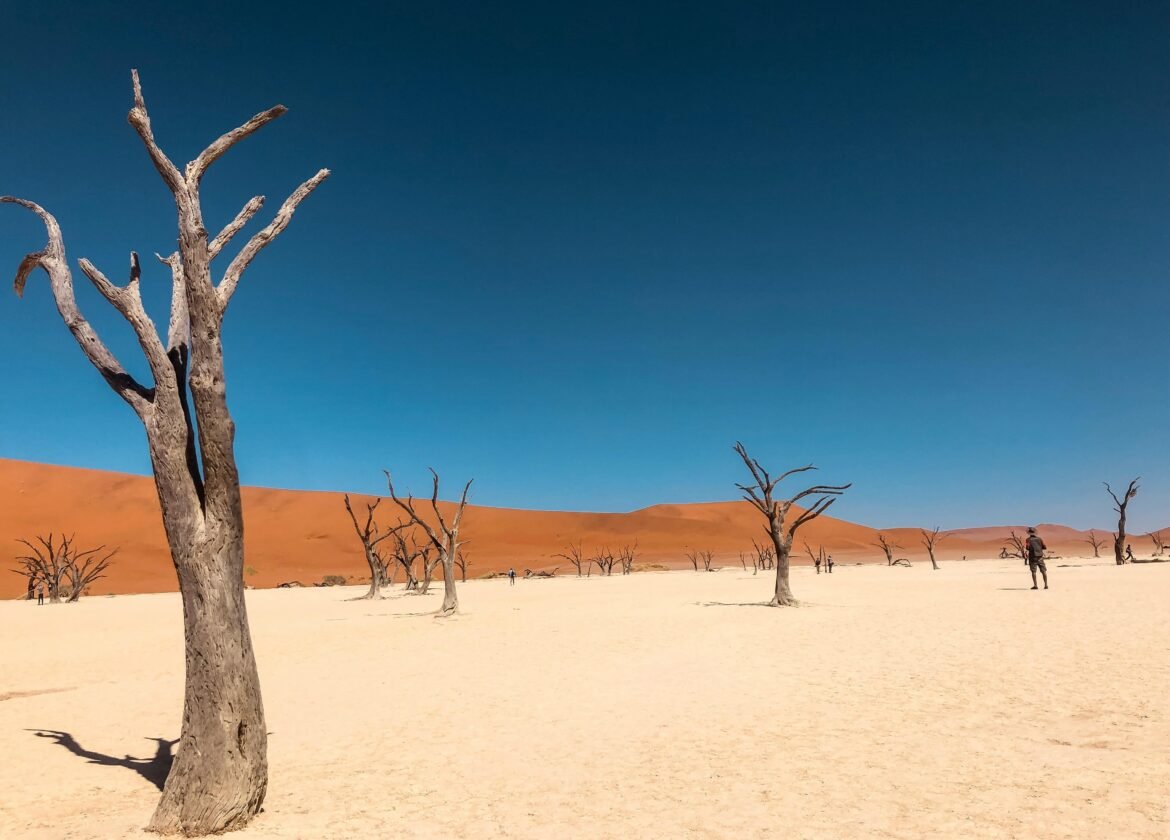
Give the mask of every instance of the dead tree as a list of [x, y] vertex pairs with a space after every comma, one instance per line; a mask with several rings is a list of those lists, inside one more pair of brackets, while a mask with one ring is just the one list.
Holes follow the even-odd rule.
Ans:
[[365, 558], [370, 570], [371, 580], [370, 587], [363, 599], [372, 599], [380, 597], [381, 586], [389, 584], [388, 564], [378, 549], [378, 545], [383, 541], [394, 536], [395, 530], [380, 532], [374, 518], [374, 513], [381, 501], [379, 497], [372, 503], [367, 503], [367, 515], [364, 525], [359, 525], [358, 519], [351, 506], [350, 498], [347, 493], [344, 497], [345, 507], [351, 518], [355, 532], [362, 544]]
[[456, 554], [455, 564], [460, 569], [461, 583], [466, 583], [467, 577], [467, 570], [470, 563], [465, 552], [459, 549]]
[[935, 556], [935, 548], [938, 543], [945, 539], [947, 535], [940, 535], [940, 530], [937, 526], [930, 532], [920, 528], [923, 544], [926, 548], [934, 571], [939, 569]]
[[1125, 529], [1128, 503], [1137, 495], [1139, 487], [1138, 482], [1141, 477], [1131, 480], [1122, 498], [1118, 498], [1108, 483], [1104, 483], [1109, 494], [1115, 503], [1114, 509], [1119, 515], [1117, 531], [1114, 536], [1114, 547], [1115, 561], [1118, 566], [1127, 563], [1125, 556], [1126, 536]]
[[442, 560], [442, 553], [435, 550], [434, 544], [424, 544], [418, 547], [417, 556], [420, 561], [420, 567], [422, 578], [417, 590], [418, 594], [423, 595], [427, 594], [433, 579], [434, 570]]
[[461, 545], [458, 538], [460, 525], [467, 503], [467, 497], [472, 480], [466, 482], [454, 515], [449, 523], [443, 516], [438, 503], [439, 478], [436, 472], [431, 468], [432, 480], [431, 508], [437, 524], [437, 529], [415, 511], [413, 496], [409, 495], [405, 501], [396, 496], [389, 471], [385, 472], [391, 498], [407, 515], [410, 521], [422, 529], [436, 552], [443, 568], [444, 584], [444, 598], [438, 616], [449, 616], [458, 611], [458, 600], [454, 570], [454, 560]]
[[1003, 554], [1010, 558], [1012, 557], [1026, 560], [1028, 556], [1025, 539], [1017, 535], [1015, 531], [1011, 529], [1009, 537], [1005, 540], [1005, 544]]
[[[797, 604], [789, 586], [789, 557], [794, 536], [800, 526], [820, 516], [851, 484], [838, 486], [816, 485], [807, 488], [784, 500], [774, 499], [774, 493], [777, 485], [791, 475], [816, 469], [812, 464], [787, 471], [774, 479], [755, 459], [750, 457], [742, 443], [737, 443], [734, 448], [751, 474], [754, 484], [736, 484], [744, 494], [744, 498], [760, 511], [767, 520], [766, 530], [770, 537], [775, 555], [776, 579], [774, 594], [769, 606], [789, 606]], [[817, 498], [788, 524], [787, 518], [793, 503], [808, 497]]]
[[566, 548], [566, 552], [554, 555], [568, 560], [576, 569], [577, 577], [583, 577], [583, 566], [587, 566], [590, 561], [584, 557], [583, 550], [580, 542], [576, 545], [571, 544]]
[[772, 548], [760, 543], [753, 539], [752, 541], [754, 553], [753, 561], [756, 569], [766, 571], [772, 569], [774, 565], [775, 552]]
[[61, 317], [88, 359], [143, 423], [168, 542], [184, 605], [186, 684], [180, 745], [148, 829], [163, 834], [205, 835], [241, 828], [261, 809], [267, 786], [266, 725], [244, 600], [243, 516], [233, 442], [235, 429], [227, 404], [221, 331], [224, 315], [244, 272], [256, 256], [286, 228], [299, 204], [330, 175], [321, 170], [292, 193], [268, 225], [254, 235], [230, 262], [218, 283], [212, 280], [211, 263], [262, 207], [263, 197], [252, 198], [222, 231], [210, 237], [204, 223], [199, 189], [209, 168], [233, 146], [286, 112], [283, 106], [272, 107], [215, 140], [184, 168], [178, 168], [157, 144], [136, 71], [132, 71], [134, 102], [128, 118], [176, 204], [179, 250], [160, 260], [170, 268], [172, 287], [169, 329], [164, 343], [142, 304], [139, 257], [131, 252], [128, 284], [117, 286], [87, 259], [78, 262], [83, 273], [132, 327], [153, 382], [141, 384], [114, 356], [78, 308], [58, 220], [40, 206], [22, 199], [0, 196], [0, 202], [15, 203], [35, 213], [45, 225], [49, 244], [21, 260], [14, 283], [19, 296], [34, 269], [44, 269]]
[[893, 565], [894, 559], [893, 554], [893, 550], [902, 548], [902, 546], [888, 541], [883, 533], [878, 533], [878, 542], [873, 545], [882, 549], [887, 561], [887, 565]]
[[693, 570], [697, 572], [699, 567], [700, 555], [696, 549], [692, 551], [685, 551], [684, 554], [688, 561], [692, 563]]
[[1097, 536], [1094, 530], [1090, 530], [1089, 534], [1089, 538], [1084, 541], [1092, 546], [1094, 553], [1094, 558], [1099, 558], [1099, 550], [1102, 545], [1104, 545], [1104, 540]]
[[30, 589], [38, 582], [43, 583], [48, 592], [50, 603], [60, 603], [62, 596], [62, 582], [68, 565], [71, 540], [63, 535], [58, 539], [51, 532], [47, 537], [35, 536], [36, 544], [22, 538], [16, 541], [27, 547], [31, 553], [16, 557], [18, 568], [13, 571], [28, 578]]
[[700, 557], [703, 563], [704, 571], [708, 572], [712, 571], [711, 567], [714, 560], [713, 552], [708, 550], [706, 551], [700, 552]]
[[111, 561], [117, 553], [117, 548], [103, 555], [106, 547], [102, 546], [95, 549], [76, 552], [69, 558], [69, 562], [65, 568], [65, 576], [69, 585], [68, 602], [77, 602], [93, 582], [104, 577]]
[[611, 576], [613, 567], [617, 564], [617, 559], [613, 553], [607, 548], [599, 550], [597, 554], [592, 558], [592, 562], [599, 568], [599, 575]]
[[1165, 541], [1160, 532], [1150, 532], [1146, 535], [1150, 538], [1154, 545], [1154, 549], [1153, 556], [1157, 557], [1162, 555], [1165, 548]]
[[819, 545], [815, 553], [810, 545], [806, 541], [805, 546], [806, 552], [809, 556], [815, 567], [827, 569], [827, 553], [824, 547]]
[[746, 557], [744, 552], [740, 550], [739, 557], [741, 564], [742, 570], [746, 571]]
[[632, 569], [636, 560], [637, 540], [632, 546], [628, 545], [624, 546], [619, 550], [618, 557], [623, 575], [628, 575], [632, 573]]
[[419, 587], [419, 582], [414, 570], [414, 561], [422, 556], [424, 568], [428, 561], [426, 554], [430, 547], [420, 547], [412, 534], [407, 533], [407, 529], [401, 526], [411, 523], [403, 523], [391, 530], [394, 538], [393, 555], [395, 562], [404, 570], [406, 578], [405, 590], [408, 592], [417, 591]]

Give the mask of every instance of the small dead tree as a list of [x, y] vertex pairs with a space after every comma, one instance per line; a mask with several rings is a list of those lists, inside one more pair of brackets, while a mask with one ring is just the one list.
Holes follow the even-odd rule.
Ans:
[[1016, 534], [1013, 528], [1005, 542], [1004, 550], [1002, 554], [1010, 558], [1027, 559], [1028, 555], [1025, 539]]
[[68, 582], [69, 591], [67, 599], [70, 603], [77, 602], [93, 582], [105, 576], [105, 572], [113, 558], [117, 553], [117, 548], [104, 554], [105, 546], [74, 553], [65, 569], [65, 576]]
[[714, 560], [713, 552], [708, 550], [699, 553], [704, 567], [704, 571], [709, 572], [713, 571], [711, 567]]
[[380, 532], [374, 518], [375, 511], [382, 500], [378, 498], [366, 505], [367, 511], [364, 525], [360, 525], [357, 517], [352, 507], [349, 494], [344, 495], [344, 505], [351, 518], [355, 532], [362, 544], [364, 555], [370, 570], [370, 588], [362, 599], [372, 599], [380, 597], [381, 586], [389, 584], [388, 564], [379, 551], [378, 547], [381, 542], [394, 536], [395, 529]]
[[467, 570], [470, 564], [467, 554], [464, 550], [457, 551], [455, 562], [460, 571], [461, 579], [461, 583], [466, 583], [467, 577]]
[[436, 551], [434, 546], [430, 544], [424, 544], [418, 547], [417, 556], [420, 562], [422, 578], [417, 590], [418, 595], [426, 595], [433, 580], [434, 571], [442, 559], [441, 552]]
[[431, 508], [437, 523], [437, 529], [416, 512], [413, 496], [409, 495], [405, 501], [396, 496], [390, 473], [385, 471], [391, 499], [406, 513], [410, 521], [422, 529], [436, 552], [443, 568], [444, 582], [444, 598], [438, 616], [449, 616], [458, 611], [458, 600], [454, 570], [454, 559], [461, 545], [458, 538], [460, 525], [467, 503], [467, 497], [472, 480], [465, 484], [454, 515], [449, 523], [443, 516], [438, 503], [439, 478], [436, 472], [431, 468], [433, 490], [431, 500]]
[[624, 546], [619, 550], [618, 559], [620, 563], [622, 575], [628, 575], [632, 573], [632, 569], [636, 559], [636, 552], [638, 543], [636, 540], [633, 545], [628, 545]]
[[147, 830], [162, 834], [208, 835], [243, 828], [260, 809], [267, 789], [267, 731], [244, 598], [244, 550], [242, 505], [234, 447], [235, 426], [227, 406], [222, 328], [224, 316], [245, 270], [259, 253], [285, 230], [300, 203], [330, 175], [324, 169], [299, 186], [278, 210], [274, 219], [242, 246], [216, 284], [210, 264], [262, 207], [263, 197], [252, 198], [218, 234], [210, 235], [204, 221], [200, 190], [209, 168], [234, 146], [286, 112], [282, 105], [264, 111], [214, 141], [180, 170], [157, 144], [137, 73], [132, 70], [133, 102], [128, 119], [174, 200], [177, 213], [178, 251], [161, 260], [172, 272], [170, 319], [165, 343], [144, 308], [138, 254], [131, 252], [128, 284], [118, 287], [87, 259], [78, 263], [84, 275], [131, 326], [153, 382], [141, 383], [116, 358], [78, 308], [60, 225], [49, 212], [31, 201], [5, 196], [0, 201], [31, 210], [45, 226], [49, 244], [20, 261], [14, 287], [20, 296], [33, 270], [44, 269], [59, 313], [82, 351], [116, 394], [130, 406], [144, 426], [165, 531], [183, 602], [186, 665], [184, 707], [178, 750]]
[[1126, 521], [1128, 504], [1138, 493], [1140, 477], [1132, 480], [1120, 500], [1108, 483], [1104, 483], [1107, 491], [1115, 503], [1114, 509], [1118, 514], [1118, 526], [1114, 536], [1114, 547], [1115, 561], [1118, 566], [1127, 563], [1125, 556], [1126, 538]]
[[1090, 530], [1089, 537], [1085, 542], [1092, 546], [1094, 553], [1094, 558], [1099, 558], [1099, 551], [1102, 545], [1104, 545], [1104, 540], [1097, 535], [1096, 535], [1094, 530]]
[[583, 577], [588, 570], [586, 567], [591, 562], [585, 558], [581, 543], [575, 545], [571, 544], [567, 546], [565, 553], [553, 555], [567, 560], [576, 568], [576, 577]]
[[1160, 532], [1150, 532], [1146, 535], [1150, 538], [1154, 545], [1154, 549], [1153, 556], [1157, 557], [1162, 555], [1165, 548], [1165, 541]]
[[391, 530], [394, 539], [393, 548], [393, 558], [397, 565], [404, 570], [406, 578], [405, 591], [410, 592], [417, 592], [419, 588], [418, 578], [414, 571], [414, 561], [421, 557], [424, 569], [428, 562], [429, 546], [420, 546], [413, 534], [408, 532], [409, 522], [401, 523]]
[[599, 550], [597, 554], [592, 558], [592, 562], [597, 565], [599, 571], [599, 575], [611, 576], [613, 567], [618, 563], [616, 556], [607, 548]]
[[700, 559], [700, 553], [696, 550], [689, 551], [685, 551], [684, 554], [686, 558], [692, 565], [694, 571], [698, 571]]
[[888, 541], [883, 533], [878, 533], [878, 542], [872, 545], [881, 548], [887, 560], [887, 565], [893, 565], [894, 561], [893, 553], [895, 549], [901, 549], [903, 546]]
[[[767, 521], [766, 531], [771, 539], [775, 555], [776, 579], [774, 594], [769, 606], [790, 606], [798, 603], [792, 594], [789, 583], [789, 557], [794, 536], [800, 526], [818, 517], [852, 485], [813, 485], [782, 501], [774, 498], [775, 488], [788, 476], [816, 469], [812, 464], [788, 471], [773, 479], [756, 459], [751, 458], [742, 443], [736, 443], [735, 449], [752, 476], [754, 484], [737, 484], [745, 499], [763, 514]], [[810, 505], [788, 523], [787, 517], [794, 503], [808, 497], [815, 497]]]
[[940, 530], [937, 526], [930, 532], [920, 528], [923, 544], [926, 548], [934, 571], [939, 569], [935, 556], [935, 548], [938, 543], [945, 539], [947, 535], [940, 535]]
[[754, 554], [753, 558], [753, 562], [756, 569], [766, 571], [773, 568], [775, 555], [774, 550], [770, 547], [760, 543], [753, 539], [752, 541]]
[[739, 557], [741, 564], [742, 570], [746, 572], [746, 559], [745, 552], [739, 551]]

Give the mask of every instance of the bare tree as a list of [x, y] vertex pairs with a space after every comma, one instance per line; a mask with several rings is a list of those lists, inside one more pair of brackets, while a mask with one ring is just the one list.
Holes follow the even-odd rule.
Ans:
[[886, 556], [888, 565], [893, 565], [894, 561], [893, 552], [896, 548], [901, 550], [902, 546], [888, 541], [884, 534], [878, 533], [878, 542], [873, 545], [882, 549], [885, 556]]
[[712, 571], [711, 567], [714, 560], [713, 552], [707, 550], [700, 553], [700, 557], [703, 563], [704, 569], [707, 572]]
[[1152, 555], [1156, 557], [1162, 555], [1165, 548], [1165, 541], [1160, 532], [1154, 531], [1147, 534], [1153, 543], [1155, 549]]
[[628, 575], [632, 573], [632, 569], [636, 559], [636, 552], [638, 543], [637, 539], [633, 545], [625, 545], [619, 550], [618, 557], [623, 575]]
[[458, 550], [456, 555], [455, 564], [459, 568], [461, 577], [461, 582], [466, 584], [467, 576], [467, 569], [470, 564], [466, 551]]
[[1028, 556], [1025, 539], [1016, 534], [1013, 528], [1010, 532], [1009, 537], [1005, 540], [1004, 553], [1007, 557], [1013, 557], [1026, 560]]
[[412, 533], [408, 533], [403, 525], [409, 526], [410, 522], [402, 523], [390, 530], [394, 537], [393, 554], [395, 562], [404, 570], [406, 578], [405, 590], [408, 592], [417, 591], [419, 587], [419, 582], [414, 570], [414, 561], [421, 557], [424, 569], [428, 562], [427, 554], [430, 550], [430, 546], [420, 546]]
[[379, 497], [372, 503], [367, 503], [367, 513], [364, 525], [359, 525], [359, 521], [352, 508], [349, 495], [345, 493], [344, 500], [345, 507], [351, 518], [355, 532], [362, 544], [365, 558], [370, 570], [371, 581], [369, 590], [362, 598], [371, 599], [380, 597], [381, 586], [389, 584], [388, 564], [379, 551], [378, 547], [381, 542], [394, 536], [395, 529], [380, 532], [374, 518], [374, 513], [381, 501]]
[[423, 544], [417, 546], [416, 557], [420, 560], [421, 581], [417, 589], [418, 594], [423, 595], [427, 594], [433, 579], [434, 570], [442, 560], [442, 553], [435, 550], [434, 544]]
[[930, 532], [920, 528], [923, 544], [926, 548], [934, 571], [939, 569], [935, 556], [935, 546], [948, 536], [944, 534], [940, 535], [940, 530], [937, 526]]
[[739, 557], [741, 564], [742, 570], [746, 571], [746, 556], [744, 551], [739, 551]]
[[218, 138], [181, 171], [157, 145], [136, 70], [132, 72], [134, 102], [128, 118], [176, 203], [179, 251], [161, 260], [171, 269], [172, 301], [167, 341], [165, 346], [142, 304], [139, 257], [132, 252], [128, 284], [117, 286], [86, 259], [78, 262], [83, 273], [132, 327], [154, 383], [142, 385], [113, 355], [78, 309], [60, 228], [55, 218], [37, 203], [1, 196], [0, 202], [15, 203], [35, 213], [45, 225], [49, 243], [43, 250], [27, 255], [18, 267], [15, 284], [18, 296], [36, 267], [45, 270], [59, 313], [87, 358], [143, 422], [168, 542], [184, 603], [186, 683], [180, 745], [148, 829], [163, 834], [205, 835], [244, 827], [260, 809], [267, 787], [266, 724], [244, 600], [243, 517], [233, 443], [235, 428], [227, 406], [221, 333], [223, 317], [244, 271], [261, 250], [285, 230], [299, 204], [330, 175], [323, 169], [295, 190], [266, 227], [255, 234], [231, 261], [217, 285], [211, 277], [211, 262], [262, 207], [263, 198], [255, 197], [213, 238], [205, 228], [199, 189], [209, 167], [236, 144], [286, 112], [283, 106], [272, 107]]
[[823, 545], [819, 545], [815, 553], [810, 545], [806, 541], [805, 545], [806, 553], [810, 556], [810, 560], [818, 570], [823, 567], [827, 572], [827, 553]]
[[385, 472], [391, 498], [407, 515], [410, 521], [422, 529], [436, 552], [443, 568], [444, 582], [444, 600], [437, 615], [446, 617], [458, 611], [458, 600], [454, 570], [454, 559], [461, 545], [458, 538], [460, 525], [467, 503], [467, 497], [472, 480], [465, 484], [454, 515], [449, 523], [443, 516], [438, 503], [439, 478], [436, 472], [431, 468], [433, 490], [431, 500], [431, 507], [437, 523], [437, 530], [415, 510], [413, 497], [409, 495], [405, 501], [396, 496], [389, 471]]
[[1125, 553], [1126, 539], [1125, 529], [1128, 503], [1137, 495], [1140, 477], [1132, 480], [1121, 499], [1114, 493], [1108, 483], [1104, 483], [1109, 494], [1115, 502], [1114, 510], [1118, 513], [1119, 518], [1117, 530], [1114, 537], [1114, 547], [1115, 561], [1118, 566], [1126, 563]]
[[753, 561], [757, 569], [766, 571], [774, 568], [775, 553], [773, 548], [760, 543], [753, 539], [752, 541], [754, 553]]
[[[771, 539], [775, 553], [776, 581], [774, 595], [769, 606], [788, 606], [797, 604], [789, 586], [789, 555], [795, 534], [800, 526], [822, 514], [851, 484], [838, 486], [815, 485], [805, 489], [784, 500], [774, 499], [774, 492], [778, 484], [791, 475], [816, 469], [812, 464], [787, 471], [774, 479], [755, 459], [750, 457], [742, 443], [736, 443], [735, 449], [750, 472], [754, 483], [749, 485], [737, 484], [746, 499], [764, 515], [768, 523], [766, 529]], [[794, 502], [815, 495], [811, 504], [789, 523], [785, 521]]]
[[571, 544], [566, 548], [566, 552], [554, 555], [568, 560], [576, 569], [577, 577], [583, 576], [583, 566], [587, 566], [590, 561], [585, 558], [581, 543], [575, 545]]
[[91, 584], [97, 580], [105, 577], [105, 572], [113, 558], [117, 553], [117, 548], [103, 554], [105, 546], [85, 551], [79, 551], [73, 554], [65, 568], [65, 576], [69, 585], [68, 602], [76, 602], [86, 592]]
[[592, 562], [599, 568], [599, 573], [608, 576], [612, 576], [612, 569], [618, 562], [616, 556], [607, 548], [599, 549], [597, 554], [592, 558]]
[[698, 550], [691, 550], [683, 552], [688, 561], [692, 563], [693, 570], [697, 572], [699, 567], [700, 558], [700, 554]]
[[1093, 557], [1098, 559], [1100, 547], [1104, 544], [1104, 540], [1097, 536], [1094, 530], [1090, 530], [1089, 534], [1089, 538], [1084, 541], [1092, 546], [1094, 553]]

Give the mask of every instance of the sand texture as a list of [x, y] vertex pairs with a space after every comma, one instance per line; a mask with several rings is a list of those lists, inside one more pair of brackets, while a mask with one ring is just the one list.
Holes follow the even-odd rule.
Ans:
[[[768, 610], [770, 578], [727, 568], [717, 573], [669, 572], [607, 578], [471, 582], [461, 589], [462, 615], [433, 620], [441, 593], [350, 602], [360, 588], [252, 591], [248, 596], [269, 726], [270, 785], [264, 812], [236, 838], [1170, 838], [1170, 565], [1052, 564], [1053, 590], [1034, 592], [1020, 561], [980, 561], [929, 567], [842, 566], [832, 577], [794, 569], [794, 589], [806, 607]], [[182, 626], [177, 594], [92, 597], [72, 606], [0, 601], [0, 838], [139, 838], [159, 795], [155, 740], [177, 737], [182, 697]]]

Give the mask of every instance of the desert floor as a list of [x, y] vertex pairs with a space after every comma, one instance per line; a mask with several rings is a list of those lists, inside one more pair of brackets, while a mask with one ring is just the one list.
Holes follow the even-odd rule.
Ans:
[[[794, 568], [793, 588], [806, 607], [763, 609], [771, 579], [736, 570], [636, 574], [628, 578], [474, 581], [461, 588], [462, 614], [448, 621], [429, 618], [441, 596], [392, 596], [380, 602], [350, 601], [361, 588], [251, 591], [249, 602], [269, 724], [270, 785], [264, 812], [238, 838], [444, 837], [587, 838], [895, 837], [1168, 838], [1170, 828], [1170, 564], [1116, 567], [1102, 561], [1056, 560], [1051, 569], [1053, 590], [1034, 592], [1019, 560], [948, 563], [941, 570], [846, 566], [829, 576]], [[94, 597], [72, 607], [0, 602], [0, 837], [139, 838], [158, 796], [154, 738], [177, 738], [182, 700], [182, 627], [177, 594]]]

